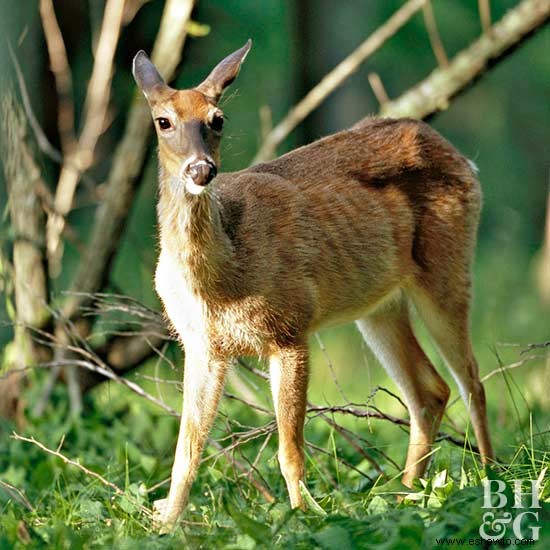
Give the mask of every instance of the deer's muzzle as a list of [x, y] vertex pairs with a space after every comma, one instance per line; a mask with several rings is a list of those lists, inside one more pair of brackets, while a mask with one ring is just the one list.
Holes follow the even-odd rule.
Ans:
[[200, 160], [188, 164], [184, 170], [184, 174], [185, 178], [189, 179], [196, 185], [203, 187], [207, 185], [217, 175], [217, 168], [213, 163], [207, 160]]

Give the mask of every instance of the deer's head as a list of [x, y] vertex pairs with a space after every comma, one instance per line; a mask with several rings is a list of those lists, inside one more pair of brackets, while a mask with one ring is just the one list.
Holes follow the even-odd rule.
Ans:
[[187, 90], [175, 90], [167, 85], [152, 62], [143, 51], [137, 53], [133, 61], [133, 73], [135, 80], [147, 99], [154, 120], [159, 143], [160, 160], [164, 170], [171, 176], [183, 182], [187, 191], [195, 195], [199, 195], [216, 175], [219, 162], [219, 146], [224, 123], [224, 114], [218, 106], [218, 102], [225, 88], [234, 81], [251, 46], [249, 39], [244, 46], [221, 61], [198, 87]]

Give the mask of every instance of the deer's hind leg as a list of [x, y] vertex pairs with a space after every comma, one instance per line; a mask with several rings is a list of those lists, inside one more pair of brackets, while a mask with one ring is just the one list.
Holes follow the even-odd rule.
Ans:
[[396, 300], [384, 305], [373, 313], [356, 321], [365, 340], [385, 369], [397, 384], [402, 393], [410, 415], [410, 438], [403, 480], [404, 485], [412, 486], [413, 480], [424, 474], [435, 437], [438, 432], [440, 424], [448, 399], [450, 391], [444, 380], [440, 377], [419, 345], [411, 327], [407, 305], [402, 296]]
[[478, 366], [472, 350], [469, 326], [469, 286], [457, 281], [452, 293], [438, 292], [439, 287], [426, 282], [411, 290], [410, 296], [422, 320], [430, 333], [439, 352], [457, 383], [462, 397], [469, 411], [482, 462], [486, 463], [494, 456], [490, 438], [487, 417], [485, 392], [479, 376]]
[[[431, 335], [443, 359], [457, 382], [462, 397], [469, 409], [472, 423], [483, 463], [489, 461], [493, 456], [487, 420], [485, 392], [479, 377], [478, 366], [472, 350], [469, 322], [471, 283], [470, 267], [473, 258], [480, 201], [480, 188], [472, 183], [469, 187], [463, 182], [461, 195], [440, 197], [437, 202], [427, 208], [424, 219], [418, 221], [417, 240], [414, 253], [419, 269], [406, 291]], [[445, 205], [445, 216], [441, 214], [440, 204]]]

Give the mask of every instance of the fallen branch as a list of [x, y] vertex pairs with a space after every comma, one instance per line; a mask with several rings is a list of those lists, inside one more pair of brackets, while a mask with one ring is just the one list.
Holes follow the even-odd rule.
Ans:
[[0, 489], [3, 489], [9, 496], [11, 498], [15, 501], [21, 504], [30, 511], [34, 513], [35, 509], [30, 502], [24, 493], [18, 488], [0, 479]]
[[[308, 413], [313, 412], [319, 414], [330, 412], [351, 415], [360, 418], [371, 418], [385, 420], [399, 426], [410, 426], [410, 421], [384, 413], [377, 408], [371, 406], [372, 410], [361, 410], [355, 407], [345, 406], [311, 406], [307, 408]], [[462, 448], [465, 446], [465, 439], [454, 436], [443, 432], [439, 432], [436, 438], [437, 441], [442, 440], [446, 440]], [[469, 442], [469, 446], [474, 452], [479, 453], [479, 449], [474, 445]]]
[[67, 457], [57, 450], [50, 449], [33, 437], [25, 437], [20, 435], [13, 431], [11, 437], [13, 439], [30, 443], [36, 446], [45, 452], [61, 459], [65, 463], [77, 468], [86, 474], [100, 481], [104, 485], [112, 489], [117, 495], [125, 495], [125, 492], [115, 484], [107, 480], [102, 476], [96, 472], [84, 466], [78, 462]]
[[[264, 498], [269, 503], [275, 502], [275, 498], [264, 483], [262, 483], [253, 477], [251, 474], [253, 470], [246, 467], [242, 462], [235, 458], [228, 448], [225, 448], [215, 440], [208, 441], [231, 462], [236, 469], [242, 473]], [[267, 438], [271, 437], [271, 434], [267, 434]]]
[[[201, 463], [216, 457], [223, 455], [238, 469], [258, 491], [264, 498], [267, 502], [271, 503], [275, 502], [275, 498], [268, 488], [266, 483], [258, 481], [251, 476], [253, 469], [249, 470], [244, 464], [237, 459], [230, 453], [228, 448], [224, 448], [221, 444], [209, 437], [208, 443], [217, 449], [217, 454], [201, 458]], [[147, 489], [147, 493], [152, 492], [163, 486], [168, 484], [171, 479], [171, 475]], [[267, 436], [266, 440], [272, 436], [271, 432]], [[265, 441], [262, 447], [263, 449], [265, 446]]]
[[78, 469], [87, 475], [99, 481], [100, 483], [114, 491], [115, 494], [119, 496], [124, 496], [134, 503], [143, 513], [149, 517], [152, 517], [152, 512], [147, 508], [135, 500], [132, 496], [128, 494], [115, 484], [108, 480], [98, 473], [84, 466], [79, 462], [69, 458], [57, 450], [50, 449], [33, 437], [28, 437], [22, 436], [13, 431], [11, 437], [11, 438], [17, 440], [33, 444], [43, 451], [62, 460], [65, 463]]
[[[359, 474], [370, 481], [375, 481], [372, 477], [365, 473], [345, 459], [339, 456], [336, 456], [336, 460], [343, 465]], [[334, 454], [330, 451], [314, 444], [306, 440], [305, 443], [306, 446], [316, 451], [331, 457], [334, 457]]]
[[377, 461], [370, 456], [361, 446], [356, 443], [353, 439], [347, 432], [348, 431], [344, 429], [332, 419], [325, 414], [320, 414], [321, 418], [326, 422], [348, 442], [359, 454], [361, 456], [368, 461], [371, 465], [380, 475], [383, 471]]

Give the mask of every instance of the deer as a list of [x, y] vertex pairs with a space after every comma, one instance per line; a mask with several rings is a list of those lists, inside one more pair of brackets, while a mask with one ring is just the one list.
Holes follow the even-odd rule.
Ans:
[[159, 175], [158, 218], [160, 248], [154, 283], [166, 315], [185, 351], [182, 412], [168, 496], [153, 503], [160, 532], [173, 531], [186, 505], [208, 435], [216, 415], [228, 368], [238, 356], [257, 356], [267, 360], [278, 433], [278, 459], [292, 508], [305, 508], [301, 485], [305, 483], [304, 436], [308, 379], [308, 337], [321, 328], [355, 322], [366, 342], [401, 392], [410, 416], [410, 438], [402, 480], [407, 487], [424, 474], [451, 390], [422, 350], [411, 325], [411, 312], [416, 311], [453, 376], [468, 409], [483, 464], [493, 459], [486, 409], [486, 400], [471, 342], [469, 323], [471, 272], [482, 196], [474, 165], [426, 123], [411, 119], [367, 118], [347, 129], [296, 149], [275, 159], [232, 173], [218, 173], [224, 116], [219, 104], [223, 91], [235, 80], [251, 47], [251, 41], [222, 60], [196, 88], [177, 90], [168, 86], [146, 54], [140, 50], [133, 60], [133, 75], [150, 108], [158, 140]]

